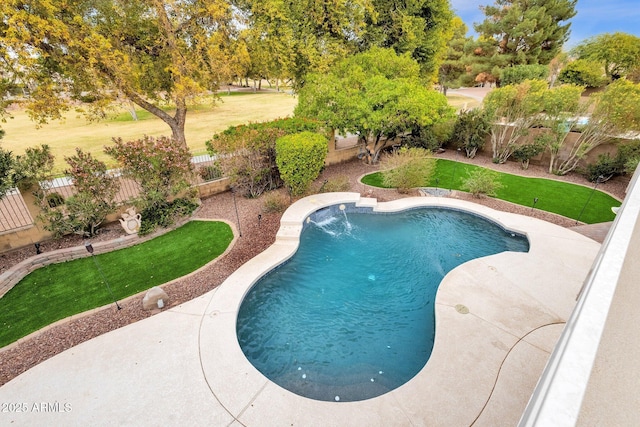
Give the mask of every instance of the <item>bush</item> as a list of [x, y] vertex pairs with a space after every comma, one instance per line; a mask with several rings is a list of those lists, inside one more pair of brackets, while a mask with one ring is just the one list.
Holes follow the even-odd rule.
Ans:
[[342, 175], [337, 177], [326, 180], [320, 187], [318, 191], [319, 193], [336, 192], [346, 192], [350, 190], [350, 186], [349, 177]]
[[[119, 181], [108, 174], [105, 163], [94, 158], [89, 154], [76, 147], [76, 155], [64, 158], [71, 168], [64, 173], [71, 177], [76, 193], [65, 201], [59, 193], [40, 194], [35, 194], [41, 210], [39, 218], [45, 222], [45, 229], [52, 232], [56, 238], [69, 233], [75, 233], [87, 236], [93, 236], [109, 214], [115, 210], [116, 206], [115, 197], [119, 189]], [[64, 208], [58, 208], [64, 204]]]
[[280, 187], [282, 183], [276, 163], [275, 144], [277, 138], [290, 134], [305, 131], [318, 131], [320, 127], [319, 122], [296, 118], [294, 119], [281, 119], [269, 122], [230, 127], [221, 133], [214, 135], [212, 139], [206, 142], [208, 152], [212, 155], [219, 155], [219, 161], [224, 175], [230, 178], [232, 186], [237, 189], [239, 193], [247, 197], [256, 197], [264, 192]]
[[308, 189], [312, 181], [317, 178], [324, 166], [328, 149], [327, 139], [322, 135], [306, 131], [301, 133], [284, 136], [276, 140], [276, 161], [281, 177], [290, 190], [292, 195], [300, 195], [305, 193]]
[[397, 188], [398, 192], [403, 193], [407, 193], [409, 189], [422, 186], [429, 181], [435, 170], [435, 159], [432, 158], [429, 151], [421, 148], [411, 147], [402, 147], [397, 151], [386, 156], [383, 160], [383, 169], [382, 173], [384, 186], [391, 188]]
[[534, 138], [533, 143], [526, 143], [519, 146], [515, 149], [512, 155], [516, 160], [520, 161], [523, 169], [528, 169], [530, 159], [536, 156], [544, 151], [547, 145], [547, 135], [539, 135]]
[[498, 174], [488, 169], [478, 169], [469, 173], [468, 178], [463, 182], [462, 189], [468, 191], [475, 197], [481, 198], [483, 195], [496, 196], [496, 191], [503, 187], [499, 180]]
[[622, 173], [625, 166], [620, 157], [613, 158], [607, 153], [599, 155], [595, 163], [586, 165], [585, 177], [591, 182], [596, 182], [601, 177], [600, 183], [610, 179], [614, 176]]
[[471, 110], [461, 111], [457, 118], [454, 126], [452, 140], [457, 142], [465, 151], [468, 158], [474, 158], [478, 150], [482, 149], [486, 141], [486, 138], [489, 133], [490, 127], [490, 123], [485, 113], [480, 109], [473, 109]]
[[208, 165], [199, 167], [197, 171], [199, 176], [206, 182], [215, 180], [221, 178], [223, 174], [222, 170], [219, 164], [217, 162], [212, 165]]
[[142, 236], [149, 234], [159, 227], [165, 228], [173, 225], [178, 218], [188, 216], [192, 214], [199, 205], [191, 199], [183, 198], [178, 198], [171, 202], [167, 202], [152, 207], [148, 207], [141, 212], [141, 226], [138, 234]]
[[160, 208], [165, 205], [170, 198], [178, 196], [181, 192], [191, 187], [191, 180], [193, 176], [194, 168], [188, 148], [167, 137], [154, 138], [148, 135], [141, 139], [125, 142], [120, 138], [114, 139], [115, 145], [105, 148], [105, 152], [119, 162], [122, 167], [123, 174], [136, 182], [141, 187], [140, 199], [137, 203], [141, 209], [149, 209]]
[[636, 139], [629, 143], [622, 145], [618, 145], [618, 158], [620, 163], [623, 167], [622, 172], [626, 174], [632, 175], [637, 167], [640, 160], [640, 140]]
[[277, 192], [270, 192], [265, 196], [263, 204], [263, 211], [266, 213], [279, 213], [284, 211], [289, 205], [289, 197], [281, 193]]
[[409, 137], [405, 138], [406, 144], [410, 147], [423, 148], [432, 151], [437, 151], [451, 139], [454, 131], [455, 119], [450, 119], [446, 120], [442, 120], [430, 126], [426, 126], [412, 132], [412, 133]]
[[560, 73], [558, 77], [561, 83], [574, 84], [580, 86], [594, 88], [605, 86], [607, 82], [603, 66], [599, 63], [582, 59], [578, 59], [566, 65]]
[[[14, 166], [15, 167], [13, 179], [17, 186], [22, 190], [28, 189], [36, 185], [40, 182], [47, 181], [53, 177], [54, 158], [48, 145], [43, 144], [38, 147], [28, 147], [23, 155], [16, 156]], [[44, 195], [38, 185], [36, 191], [43, 199]]]
[[546, 65], [530, 64], [525, 65], [517, 65], [503, 69], [500, 74], [501, 78], [500, 83], [503, 86], [522, 83], [526, 80], [546, 80], [549, 74], [549, 69]]

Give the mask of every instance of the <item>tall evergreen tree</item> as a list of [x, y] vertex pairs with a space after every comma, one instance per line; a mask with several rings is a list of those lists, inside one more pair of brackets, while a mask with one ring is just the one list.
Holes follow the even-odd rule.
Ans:
[[524, 64], [548, 64], [560, 51], [563, 45], [568, 39], [570, 32], [570, 25], [569, 20], [576, 15], [575, 7], [578, 0], [495, 0], [494, 5], [483, 6], [482, 9], [486, 17], [484, 21], [474, 26], [480, 37], [491, 42], [496, 54], [506, 66]]
[[467, 27], [460, 17], [454, 17], [451, 24], [453, 32], [452, 37], [448, 43], [445, 57], [439, 67], [438, 76], [438, 81], [442, 91], [446, 96], [446, 92], [449, 87], [458, 87], [461, 85], [460, 78], [466, 73], [466, 62], [463, 60], [464, 56], [464, 47], [472, 38], [466, 36], [467, 31]]

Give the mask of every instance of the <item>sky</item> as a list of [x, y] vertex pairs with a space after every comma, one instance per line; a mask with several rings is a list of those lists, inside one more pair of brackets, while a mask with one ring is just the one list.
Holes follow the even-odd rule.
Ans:
[[[604, 33], [624, 32], [640, 37], [640, 0], [578, 0], [576, 6], [577, 14], [570, 20], [571, 26], [571, 32], [569, 40], [565, 48], [570, 49], [586, 38]], [[452, 7], [457, 15], [461, 17], [469, 29], [468, 35], [477, 35], [473, 29], [473, 23], [479, 23], [484, 19], [484, 15], [479, 8], [480, 5], [492, 5], [494, 0], [451, 0]]]

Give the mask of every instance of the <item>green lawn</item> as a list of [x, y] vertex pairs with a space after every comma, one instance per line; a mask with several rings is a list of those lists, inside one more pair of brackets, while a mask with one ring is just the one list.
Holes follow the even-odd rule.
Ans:
[[[580, 215], [580, 221], [590, 224], [611, 221], [616, 217], [610, 208], [614, 206], [620, 206], [620, 202], [607, 194], [597, 190], [593, 193], [593, 187], [588, 187], [552, 180], [540, 178], [531, 178], [497, 172], [500, 183], [504, 186], [497, 193], [497, 198], [525, 206], [532, 206], [535, 198], [539, 198], [534, 208], [555, 213], [570, 218], [577, 219]], [[460, 190], [464, 181], [471, 171], [480, 167], [464, 163], [456, 162], [438, 158], [436, 165], [436, 172], [430, 180], [424, 182], [423, 186]], [[382, 188], [382, 176], [380, 172], [367, 175], [362, 179], [363, 183]], [[580, 214], [584, 207], [584, 213]]]
[[[74, 112], [67, 113], [63, 122], [55, 121], [38, 128], [23, 110], [12, 111], [13, 118], [0, 125], [7, 132], [1, 142], [2, 147], [18, 155], [24, 153], [26, 148], [42, 144], [48, 144], [56, 158], [56, 170], [61, 171], [65, 169], [64, 156], [74, 155], [76, 146], [89, 151], [96, 157], [112, 165], [114, 161], [103, 153], [103, 147], [112, 144], [112, 137], [122, 137], [125, 141], [145, 136], [171, 135], [169, 127], [162, 121], [144, 110], [137, 110], [139, 121], [133, 121], [130, 115], [123, 107], [115, 111], [104, 120], [96, 122], [89, 122], [82, 116]], [[251, 122], [260, 122], [294, 115], [293, 111], [298, 99], [288, 94], [271, 92], [253, 93], [249, 92], [237, 93], [230, 94], [220, 93], [220, 100], [213, 106], [210, 100], [190, 107], [187, 116], [185, 131], [188, 144], [193, 153], [202, 153], [206, 151], [205, 142], [215, 134], [231, 126]]]
[[[200, 221], [191, 221], [177, 229], [139, 245], [95, 256], [47, 266], [32, 272], [0, 299], [0, 348], [60, 319], [114, 302], [102, 278], [96, 264], [102, 271], [116, 299], [121, 299], [185, 275], [201, 267], [224, 252], [234, 237], [230, 227], [225, 222]], [[127, 304], [141, 304], [137, 299]]]

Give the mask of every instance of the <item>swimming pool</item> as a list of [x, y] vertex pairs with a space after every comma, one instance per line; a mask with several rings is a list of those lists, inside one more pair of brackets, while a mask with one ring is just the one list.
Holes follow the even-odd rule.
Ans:
[[307, 219], [298, 250], [287, 262], [263, 276], [244, 297], [237, 316], [237, 336], [243, 353], [263, 375], [288, 390], [311, 399], [331, 401], [357, 401], [381, 395], [400, 386], [416, 375], [429, 360], [434, 340], [434, 303], [438, 285], [450, 270], [469, 260], [506, 251], [528, 251], [528, 241], [524, 236], [504, 230], [496, 224], [475, 215], [450, 209], [429, 207], [395, 213], [375, 214], [351, 205], [336, 205], [313, 212]]

